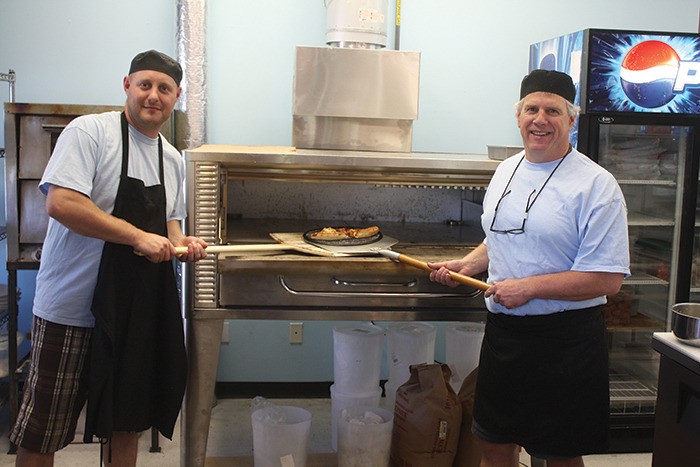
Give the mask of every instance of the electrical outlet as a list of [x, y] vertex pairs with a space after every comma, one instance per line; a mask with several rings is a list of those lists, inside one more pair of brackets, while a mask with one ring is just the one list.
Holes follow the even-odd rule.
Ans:
[[291, 322], [289, 325], [289, 344], [303, 344], [303, 322]]
[[224, 320], [221, 341], [223, 343], [229, 343], [230, 338], [229, 327], [229, 322]]

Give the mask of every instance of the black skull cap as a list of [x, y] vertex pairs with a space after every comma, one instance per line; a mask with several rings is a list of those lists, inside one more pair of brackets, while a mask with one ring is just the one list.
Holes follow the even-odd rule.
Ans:
[[171, 77], [179, 87], [183, 74], [182, 68], [179, 63], [167, 55], [155, 50], [149, 50], [138, 54], [134, 57], [130, 65], [129, 74], [139, 71], [150, 70], [161, 72]]
[[572, 78], [568, 75], [559, 71], [536, 69], [524, 77], [521, 84], [520, 97], [522, 99], [532, 92], [546, 92], [558, 95], [570, 102], [573, 103], [576, 95], [576, 90]]

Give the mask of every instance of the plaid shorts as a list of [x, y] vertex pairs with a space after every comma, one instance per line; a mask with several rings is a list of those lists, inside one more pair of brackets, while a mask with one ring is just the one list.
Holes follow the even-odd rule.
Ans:
[[93, 329], [56, 324], [34, 316], [32, 323], [32, 337], [31, 358], [22, 401], [17, 420], [10, 434], [10, 441], [17, 445], [34, 452], [45, 453], [56, 452], [69, 444], [74, 438], [78, 418], [87, 398], [90, 342]]

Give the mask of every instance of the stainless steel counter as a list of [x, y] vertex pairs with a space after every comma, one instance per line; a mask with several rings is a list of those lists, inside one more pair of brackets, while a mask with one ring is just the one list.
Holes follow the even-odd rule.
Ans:
[[661, 354], [659, 373], [652, 463], [654, 467], [697, 465], [700, 458], [700, 349], [681, 342], [670, 332], [657, 332], [653, 334], [652, 347]]

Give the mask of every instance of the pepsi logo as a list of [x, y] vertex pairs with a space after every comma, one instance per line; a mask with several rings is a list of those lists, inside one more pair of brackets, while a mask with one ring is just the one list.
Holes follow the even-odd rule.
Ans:
[[674, 86], [678, 75], [680, 58], [676, 51], [666, 43], [655, 40], [648, 40], [635, 45], [626, 55], [621, 65], [620, 78], [623, 91], [632, 102], [641, 107], [648, 108], [657, 108], [669, 103], [674, 97]]

